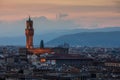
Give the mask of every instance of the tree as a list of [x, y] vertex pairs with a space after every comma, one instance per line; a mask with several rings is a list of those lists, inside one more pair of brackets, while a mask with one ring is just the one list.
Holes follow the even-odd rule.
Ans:
[[44, 48], [44, 41], [42, 39], [40, 43], [40, 48]]

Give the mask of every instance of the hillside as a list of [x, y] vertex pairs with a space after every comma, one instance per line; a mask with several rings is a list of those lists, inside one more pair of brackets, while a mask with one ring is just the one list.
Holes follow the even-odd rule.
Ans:
[[56, 45], [54, 46], [59, 45], [64, 43], [68, 43], [72, 46], [79, 46], [77, 45], [82, 46], [95, 46], [110, 47], [120, 47], [120, 36], [119, 38], [120, 34], [120, 31], [115, 31], [113, 32], [89, 32], [79, 33], [67, 35], [61, 36], [52, 40], [48, 42], [47, 41], [47, 45]]

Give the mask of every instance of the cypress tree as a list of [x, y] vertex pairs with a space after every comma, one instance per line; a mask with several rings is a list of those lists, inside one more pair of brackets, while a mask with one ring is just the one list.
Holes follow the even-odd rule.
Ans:
[[44, 48], [44, 41], [42, 39], [40, 43], [40, 48]]

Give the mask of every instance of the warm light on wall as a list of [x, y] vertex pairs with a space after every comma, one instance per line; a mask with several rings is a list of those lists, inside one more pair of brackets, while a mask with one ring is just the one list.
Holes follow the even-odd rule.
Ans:
[[46, 60], [45, 58], [41, 58], [40, 61], [41, 62], [43, 63], [47, 61]]

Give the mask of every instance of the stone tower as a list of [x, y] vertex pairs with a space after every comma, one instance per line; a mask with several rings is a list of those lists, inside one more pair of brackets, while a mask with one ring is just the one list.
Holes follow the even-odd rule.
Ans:
[[33, 26], [33, 22], [30, 17], [29, 18], [26, 22], [26, 27], [25, 31], [26, 39], [26, 48], [31, 49], [29, 48], [33, 48], [33, 41], [34, 31]]

